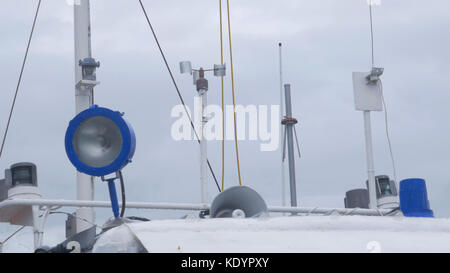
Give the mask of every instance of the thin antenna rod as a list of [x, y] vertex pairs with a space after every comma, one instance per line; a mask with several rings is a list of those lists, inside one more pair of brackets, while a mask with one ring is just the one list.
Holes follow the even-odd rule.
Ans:
[[[282, 145], [283, 145], [281, 154], [282, 158], [281, 163], [281, 198], [282, 206], [286, 206], [286, 198], [285, 191], [286, 193], [285, 187], [286, 189], [285, 172], [285, 133], [284, 126], [282, 126], [281, 125], [279, 135], [280, 133], [280, 140], [282, 137]], [[282, 55], [282, 44], [281, 42], [277, 45], [279, 45], [279, 71], [280, 87], [279, 85], [280, 91], [279, 89], [280, 95], [280, 119], [283, 119], [284, 109], [284, 97], [283, 86]]]
[[370, 0], [369, 6], [370, 22], [371, 40], [371, 53], [372, 63], [372, 67], [375, 67], [374, 47], [374, 36], [373, 25], [373, 21], [372, 4], [373, 6], [372, 0]]

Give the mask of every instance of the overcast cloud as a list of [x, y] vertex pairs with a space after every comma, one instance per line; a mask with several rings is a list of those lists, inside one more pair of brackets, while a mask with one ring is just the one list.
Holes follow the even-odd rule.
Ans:
[[[330, 0], [231, 0], [233, 46], [237, 103], [263, 105], [279, 104], [278, 42], [283, 41], [285, 82], [292, 85], [294, 115], [299, 121], [298, 130], [303, 158], [297, 159], [298, 197], [300, 206], [342, 207], [345, 191], [365, 186], [366, 172], [363, 120], [362, 113], [354, 110], [351, 72], [370, 70], [370, 42], [368, 8], [365, 0], [334, 1]], [[102, 84], [95, 89], [96, 104], [125, 112], [137, 135], [137, 148], [133, 163], [124, 170], [127, 190], [127, 200], [155, 202], [200, 202], [198, 143], [185, 141], [177, 142], [171, 138], [170, 129], [175, 119], [170, 116], [171, 110], [179, 101], [137, 1], [123, 0], [91, 0], [93, 56], [101, 62], [97, 75]], [[374, 9], [376, 64], [385, 68], [383, 82], [390, 120], [391, 135], [399, 179], [417, 177], [426, 178], [431, 206], [438, 217], [449, 217], [450, 169], [450, 91], [448, 87], [450, 50], [450, 3], [445, 0], [382, 0]], [[0, 173], [15, 162], [30, 161], [37, 164], [40, 190], [45, 198], [75, 199], [76, 195], [75, 171], [66, 156], [63, 141], [68, 122], [74, 117], [73, 10], [64, 0], [44, 0], [38, 21], [4, 153], [0, 161]], [[209, 66], [220, 61], [218, 15], [218, 1], [198, 0], [183, 1], [179, 0], [153, 1], [145, 0], [145, 4], [185, 100], [192, 108], [195, 91], [190, 78], [178, 73], [178, 61], [191, 60], [194, 66]], [[37, 1], [25, 0], [3, 0], [0, 11], [0, 132], [4, 131]], [[280, 152], [260, 152], [260, 142], [240, 141], [241, 166], [243, 183], [255, 189], [272, 205], [280, 205]], [[393, 175], [384, 128], [384, 117], [382, 112], [372, 114], [376, 173]], [[226, 163], [225, 186], [238, 185], [233, 141], [226, 142]], [[209, 157], [216, 174], [220, 177], [221, 143], [213, 140], [209, 145]], [[45, 242], [51, 244], [63, 239], [63, 216], [53, 216], [46, 227], [62, 230]], [[209, 103], [220, 104], [219, 79], [210, 78]], [[130, 210], [131, 214], [153, 218], [179, 216], [183, 213], [167, 213]], [[99, 181], [96, 185], [96, 200], [108, 200], [107, 186]], [[98, 210], [98, 223], [102, 224], [112, 213], [108, 210]], [[1, 224], [0, 241], [16, 228]], [[232, 104], [230, 77], [226, 77], [226, 101]], [[210, 176], [209, 195], [211, 200], [218, 192]], [[32, 246], [32, 240], [22, 240], [22, 244]]]

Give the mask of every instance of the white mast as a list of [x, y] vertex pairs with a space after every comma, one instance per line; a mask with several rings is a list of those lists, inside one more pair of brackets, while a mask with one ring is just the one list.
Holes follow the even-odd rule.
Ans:
[[378, 68], [374, 67], [371, 72], [353, 72], [353, 81], [355, 101], [355, 110], [363, 112], [364, 122], [364, 129], [366, 153], [368, 180], [368, 187], [370, 204], [369, 205], [371, 209], [377, 209], [377, 197], [376, 192], [377, 188], [375, 178], [374, 159], [372, 139], [372, 133], [370, 111], [383, 111], [382, 96], [381, 90], [378, 86], [378, 82], [383, 72], [383, 68]]
[[377, 207], [376, 184], [375, 181], [375, 174], [374, 165], [373, 150], [372, 141], [371, 124], [370, 111], [363, 111], [364, 119], [365, 136], [366, 152], [367, 163], [368, 181], [369, 201], [370, 199], [369, 206], [372, 209], [376, 209]]
[[[91, 37], [90, 14], [90, 5], [89, 0], [79, 0], [74, 2], [74, 29], [75, 51], [75, 81], [76, 85], [75, 94], [75, 98], [76, 114], [77, 114], [91, 106], [93, 102], [93, 87], [90, 88], [79, 84], [83, 80], [82, 72], [82, 68], [79, 63], [83, 59], [91, 57]], [[93, 177], [79, 172], [77, 172], [77, 200], [94, 200], [94, 185]], [[77, 217], [76, 228], [76, 232], [80, 232], [93, 226], [87, 222], [94, 223], [95, 221], [95, 216], [93, 208], [79, 208], [76, 212]], [[86, 221], [80, 220], [85, 219]]]
[[194, 124], [196, 135], [200, 144], [200, 176], [201, 198], [201, 203], [206, 204], [208, 199], [207, 188], [207, 168], [208, 164], [207, 151], [207, 140], [205, 134], [205, 126], [208, 121], [205, 110], [207, 106], [207, 101], [208, 81], [205, 77], [205, 71], [213, 71], [215, 77], [224, 77], [226, 68], [225, 64], [218, 65], [216, 64], [213, 69], [203, 69], [201, 66], [199, 70], [192, 69], [192, 65], [190, 61], [180, 62], [180, 73], [190, 73], [193, 77], [193, 82], [198, 93], [198, 100], [195, 101], [194, 109], [197, 110], [194, 114], [195, 126]]
[[205, 137], [205, 126], [208, 121], [208, 119], [205, 114], [205, 109], [207, 105], [207, 90], [203, 89], [198, 91], [202, 101], [201, 104], [201, 127], [199, 131], [200, 137], [200, 160], [201, 196], [201, 202], [206, 205], [207, 202], [207, 146], [207, 140]]
[[199, 112], [196, 114], [199, 120], [198, 125], [198, 133], [200, 144], [200, 174], [201, 196], [201, 202], [206, 205], [207, 202], [207, 141], [205, 137], [205, 126], [208, 121], [208, 119], [205, 114], [205, 109], [207, 105], [207, 100], [208, 82], [204, 76], [205, 71], [202, 67], [198, 72], [199, 77], [196, 81], [196, 85], [199, 98], [200, 99]]
[[[365, 139], [366, 147], [367, 169], [368, 175], [369, 206], [371, 209], [375, 209], [378, 207], [377, 196], [376, 192], [377, 188], [375, 178], [374, 156], [373, 154], [372, 135], [371, 124], [370, 109], [366, 109], [363, 113], [364, 117]], [[383, 68], [375, 68], [374, 47], [373, 22], [372, 10], [372, 6], [374, 3], [370, 0], [369, 5], [370, 22], [371, 44], [371, 51], [372, 69], [370, 74], [371, 75], [367, 76], [368, 83], [366, 84], [374, 86], [378, 89], [378, 84], [379, 78], [383, 73]], [[378, 91], [378, 101], [380, 102], [382, 98], [381, 90], [376, 90]], [[382, 105], [381, 107], [377, 110], [382, 110]]]

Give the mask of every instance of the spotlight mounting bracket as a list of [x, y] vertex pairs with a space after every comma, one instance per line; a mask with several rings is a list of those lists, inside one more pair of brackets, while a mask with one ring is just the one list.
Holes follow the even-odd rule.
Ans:
[[101, 178], [103, 182], [107, 182], [109, 191], [111, 204], [113, 212], [115, 218], [118, 218], [119, 216], [119, 206], [115, 184], [114, 185], [115, 180], [120, 178], [120, 174], [119, 171], [116, 171], [114, 177], [106, 178], [103, 175]]

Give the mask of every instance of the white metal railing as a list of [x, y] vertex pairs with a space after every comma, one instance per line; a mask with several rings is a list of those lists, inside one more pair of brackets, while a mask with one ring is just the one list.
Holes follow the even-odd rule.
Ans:
[[[110, 208], [112, 204], [108, 201], [94, 201], [72, 200], [31, 199], [11, 199], [0, 202], [0, 209], [10, 206], [24, 206], [22, 205], [45, 207], [73, 207]], [[293, 213], [316, 214], [328, 214], [337, 213], [343, 215], [355, 215], [378, 216], [383, 216], [391, 212], [393, 210], [385, 209], [367, 209], [325, 208], [313, 207], [309, 208], [303, 207], [293, 207], [269, 206], [267, 211], [277, 213]], [[127, 202], [127, 208], [138, 209], [148, 209], [171, 210], [191, 210], [195, 211], [206, 210], [210, 208], [209, 204], [176, 203], [163, 203], [141, 202]]]
[[[44, 231], [44, 226], [46, 219], [50, 212], [58, 209], [62, 207], [93, 208], [111, 208], [111, 203], [107, 201], [73, 200], [31, 199], [7, 199], [0, 203], [0, 216], [4, 214], [10, 208], [27, 206], [32, 208], [33, 214], [33, 219], [34, 241], [35, 249], [39, 248], [42, 244]], [[383, 209], [369, 209], [321, 208], [284, 207], [280, 206], [269, 206], [268, 212], [278, 213], [307, 214], [305, 215], [318, 214], [329, 215], [333, 213], [337, 213], [341, 215], [355, 215], [378, 216], [386, 216], [395, 210]], [[127, 208], [138, 209], [178, 210], [183, 210], [198, 211], [210, 209], [210, 204], [174, 203], [162, 203], [140, 202], [127, 202]], [[38, 217], [38, 210], [40, 209], [45, 211], [41, 218]], [[0, 244], [0, 253], [3, 250]], [[5, 218], [1, 221], [7, 221]]]

